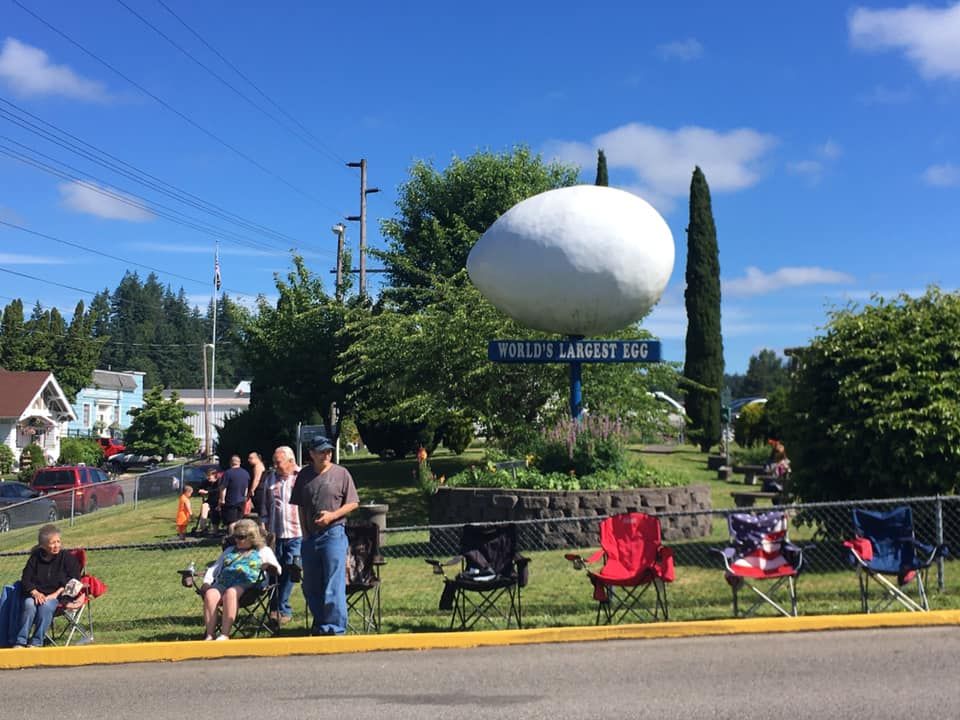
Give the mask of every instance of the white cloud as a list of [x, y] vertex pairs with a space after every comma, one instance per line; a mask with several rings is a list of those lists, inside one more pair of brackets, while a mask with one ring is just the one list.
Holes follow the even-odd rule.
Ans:
[[840, 145], [831, 139], [829, 139], [814, 149], [815, 155], [820, 159], [806, 159], [787, 163], [786, 168], [789, 173], [806, 177], [814, 185], [819, 182], [827, 168], [827, 163], [836, 159], [842, 155], [842, 149]]
[[924, 172], [922, 176], [924, 181], [929, 185], [936, 187], [951, 187], [960, 185], [960, 167], [951, 163], [946, 163], [929, 166]]
[[854, 47], [869, 50], [901, 50], [917, 66], [924, 77], [932, 79], [941, 77], [960, 78], [960, 2], [947, 7], [928, 7], [913, 5], [904, 8], [875, 10], [861, 7], [854, 10], [849, 19], [849, 37]]
[[58, 186], [61, 196], [61, 201], [64, 206], [72, 210], [106, 219], [114, 219], [135, 222], [149, 222], [156, 216], [138, 199], [115, 190], [89, 181], [73, 181], [68, 183], [62, 183]]
[[42, 50], [9, 37], [4, 42], [0, 55], [0, 78], [16, 93], [22, 96], [35, 96], [54, 95], [95, 102], [107, 102], [110, 98], [105, 88], [101, 83], [81, 77], [66, 65], [53, 65], [48, 55]]
[[767, 274], [757, 267], [746, 267], [745, 277], [722, 281], [722, 292], [725, 296], [740, 297], [764, 294], [790, 287], [831, 284], [852, 284], [855, 278], [846, 273], [818, 267], [784, 267]]
[[829, 137], [827, 141], [817, 148], [817, 153], [825, 159], [830, 160], [836, 159], [842, 155], [842, 147], [830, 138]]
[[9, 265], [56, 265], [65, 264], [69, 261], [63, 257], [30, 255], [10, 253], [0, 253], [0, 264]]
[[657, 52], [660, 57], [665, 60], [672, 60], [691, 61], [697, 59], [703, 55], [703, 47], [701, 43], [694, 38], [688, 38], [681, 41], [675, 41], [658, 45]]
[[566, 141], [550, 141], [543, 150], [546, 156], [573, 163], [590, 170], [595, 166], [597, 149], [604, 149], [609, 167], [613, 169], [625, 169], [635, 177], [624, 185], [664, 211], [664, 200], [670, 205], [676, 198], [687, 196], [694, 166], [701, 166], [713, 192], [737, 191], [752, 186], [761, 179], [759, 165], [764, 156], [776, 143], [776, 137], [748, 128], [741, 128], [725, 132], [694, 126], [670, 130], [632, 122], [601, 134], [586, 142]]

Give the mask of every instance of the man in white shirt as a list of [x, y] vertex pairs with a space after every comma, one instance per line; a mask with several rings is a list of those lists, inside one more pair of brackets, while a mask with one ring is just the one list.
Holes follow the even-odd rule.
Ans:
[[299, 469], [292, 449], [286, 445], [276, 449], [273, 455], [273, 469], [264, 479], [264, 505], [262, 509], [265, 525], [276, 537], [276, 555], [283, 569], [279, 579], [278, 591], [271, 614], [281, 626], [292, 619], [292, 610], [289, 601], [294, 583], [300, 581], [302, 532], [298, 507], [289, 503]]

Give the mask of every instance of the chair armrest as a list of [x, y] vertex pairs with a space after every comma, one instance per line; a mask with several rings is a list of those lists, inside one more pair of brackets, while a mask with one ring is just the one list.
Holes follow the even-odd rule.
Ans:
[[425, 559], [425, 562], [433, 567], [433, 573], [439, 575], [444, 575], [443, 568], [463, 562], [463, 556], [458, 555], [446, 561], [443, 561], [432, 558]]

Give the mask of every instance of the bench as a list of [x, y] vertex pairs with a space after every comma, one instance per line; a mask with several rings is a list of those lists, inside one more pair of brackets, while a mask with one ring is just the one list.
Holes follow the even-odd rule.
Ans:
[[751, 507], [759, 500], [770, 500], [773, 505], [777, 505], [781, 504], [783, 499], [781, 493], [771, 492], [731, 492], [731, 496], [733, 497], [736, 507]]

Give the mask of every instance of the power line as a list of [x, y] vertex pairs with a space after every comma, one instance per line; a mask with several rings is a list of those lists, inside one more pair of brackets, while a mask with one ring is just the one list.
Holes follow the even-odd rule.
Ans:
[[[174, 208], [155, 202], [150, 202], [143, 198], [127, 191], [115, 191], [94, 184], [80, 176], [55, 167], [0, 143], [0, 153], [53, 175], [79, 184], [87, 189], [110, 198], [144, 212], [161, 217], [175, 223], [214, 237], [257, 249], [265, 249], [275, 252], [276, 248], [267, 244], [209, 224], [204, 221], [184, 214]], [[76, 168], [8, 137], [0, 136], [0, 140], [5, 140], [34, 154], [58, 164], [74, 173], [83, 172]], [[87, 174], [94, 181], [107, 184], [103, 179]]]
[[[211, 282], [178, 274], [172, 271], [161, 269], [99, 250], [95, 250], [80, 244], [69, 241], [0, 219], [0, 224], [7, 227], [84, 251], [100, 257], [104, 257], [154, 272], [208, 287], [210, 286]], [[240, 296], [253, 297], [258, 297], [258, 295], [234, 290], [227, 288], [227, 292]]]
[[[185, 48], [133, 8], [123, 0], [115, 1], [185, 56], [246, 102], [286, 131], [314, 150], [333, 162], [339, 167], [343, 167], [343, 161], [325, 146], [315, 141], [311, 135], [292, 128], [278, 119], [275, 115], [264, 108]], [[168, 7], [164, 6], [173, 16], [225, 62], [233, 67], [220, 53], [215, 50], [188, 25]], [[245, 76], [234, 68], [237, 73], [246, 80]]]
[[[273, 239], [292, 242], [295, 246], [301, 244], [298, 239], [242, 217], [159, 178], [121, 159], [42, 119], [1, 96], [0, 102], [16, 110], [22, 117], [0, 106], [0, 117], [56, 145], [176, 200], [244, 228]], [[32, 118], [36, 123], [27, 118]]]
[[254, 158], [212, 132], [133, 79], [55, 26], [26, 6], [19, 0], [10, 0], [17, 6], [81, 51], [111, 71], [195, 128], [266, 174], [277, 180], [304, 197], [321, 206], [337, 214], [341, 214], [314, 196], [265, 166]]

